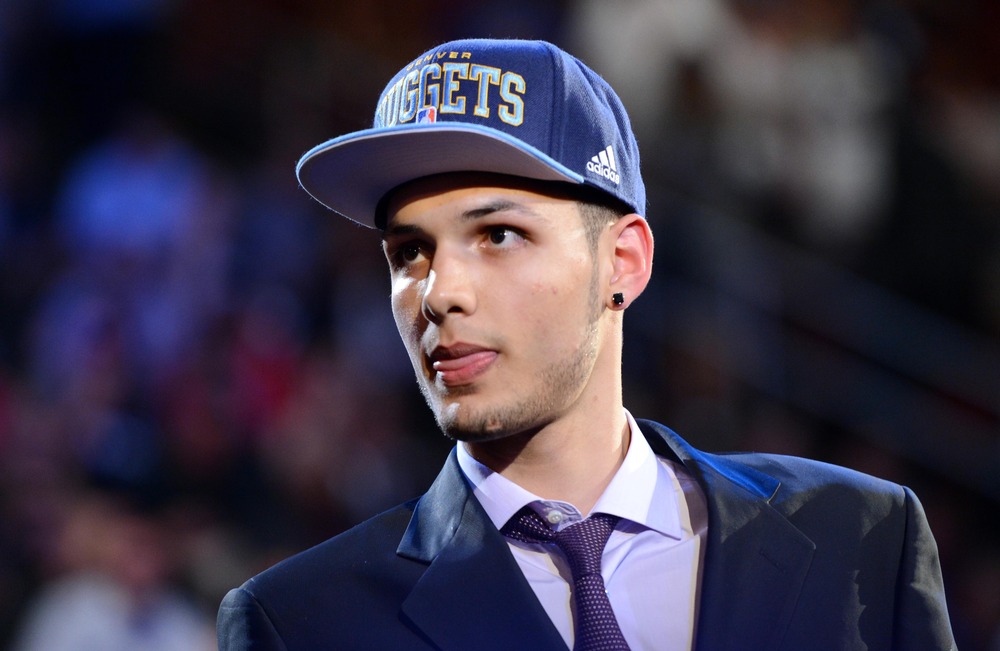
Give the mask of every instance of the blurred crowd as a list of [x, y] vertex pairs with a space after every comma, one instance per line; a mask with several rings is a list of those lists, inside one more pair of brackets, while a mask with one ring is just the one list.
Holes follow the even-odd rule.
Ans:
[[[918, 0], [635, 0], [356, 2], [252, 0], [8, 0], [0, 8], [0, 644], [21, 651], [213, 649], [215, 609], [224, 592], [273, 562], [422, 491], [449, 450], [422, 403], [388, 309], [388, 285], [376, 235], [330, 217], [297, 187], [292, 170], [300, 154], [323, 139], [368, 126], [381, 86], [411, 57], [444, 39], [472, 36], [540, 37], [559, 43], [604, 73], [624, 98], [639, 137], [658, 248], [657, 279], [627, 324], [626, 403], [639, 416], [657, 418], [708, 449], [757, 448], [824, 458], [915, 486], [937, 533], [959, 646], [966, 651], [1000, 651], [1000, 496], [883, 445], [850, 425], [769, 396], [726, 365], [725, 343], [694, 327], [678, 340], [672, 279], [710, 275], [729, 253], [702, 249], [710, 212], [841, 271], [992, 346], [1000, 339], [1000, 6], [988, 0], [948, 3]], [[976, 414], [992, 427], [995, 467], [1000, 467], [1000, 404]], [[942, 450], [961, 444], [961, 433], [948, 429], [928, 444]], [[846, 314], [860, 324], [878, 314]]]

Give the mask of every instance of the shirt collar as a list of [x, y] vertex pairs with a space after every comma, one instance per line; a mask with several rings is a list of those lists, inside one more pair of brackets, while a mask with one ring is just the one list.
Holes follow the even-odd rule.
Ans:
[[[677, 502], [680, 492], [676, 490], [677, 480], [671, 464], [658, 460], [630, 413], [624, 410], [631, 433], [629, 448], [621, 466], [595, 505], [593, 511], [615, 515], [679, 540], [684, 534]], [[499, 529], [524, 506], [538, 501], [557, 506], [560, 510], [575, 509], [571, 505], [541, 498], [475, 460], [461, 442], [457, 447], [457, 460], [463, 472], [472, 485], [474, 493], [493, 523]]]

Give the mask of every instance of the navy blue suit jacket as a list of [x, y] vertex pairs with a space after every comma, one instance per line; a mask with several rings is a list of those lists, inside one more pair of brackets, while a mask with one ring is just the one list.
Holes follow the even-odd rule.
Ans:
[[[682, 463], [699, 481], [707, 496], [709, 521], [696, 638], [697, 649], [710, 651], [863, 649], [912, 651], [954, 649], [935, 544], [919, 501], [907, 488], [839, 467], [798, 458], [761, 454], [714, 455], [696, 450], [667, 428], [642, 420], [639, 426], [657, 454]], [[219, 651], [353, 649], [450, 651], [565, 649], [565, 645], [516, 564], [505, 541], [473, 495], [453, 453], [425, 496], [389, 511], [263, 572], [227, 594], [218, 613]]]

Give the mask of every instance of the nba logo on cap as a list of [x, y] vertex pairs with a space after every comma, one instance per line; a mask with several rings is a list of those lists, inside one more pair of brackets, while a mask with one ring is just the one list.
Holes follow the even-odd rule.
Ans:
[[437, 112], [436, 107], [430, 106], [418, 110], [416, 117], [415, 122], [419, 124], [432, 123], [436, 122]]

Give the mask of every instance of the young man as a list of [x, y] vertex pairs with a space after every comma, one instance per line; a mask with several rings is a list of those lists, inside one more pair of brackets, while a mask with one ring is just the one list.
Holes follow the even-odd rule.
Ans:
[[468, 40], [443, 44], [410, 63], [389, 83], [378, 104], [374, 128], [329, 141], [307, 153], [297, 167], [301, 184], [319, 201], [350, 219], [381, 230], [392, 283], [392, 310], [422, 391], [441, 429], [458, 444], [428, 493], [280, 564], [229, 593], [219, 612], [219, 642], [221, 651], [347, 649], [950, 649], [953, 645], [935, 545], [918, 501], [907, 488], [813, 461], [762, 454], [716, 455], [700, 452], [660, 424], [634, 419], [622, 406], [622, 316], [650, 279], [653, 250], [636, 143], [615, 92], [582, 63], [546, 42]]

